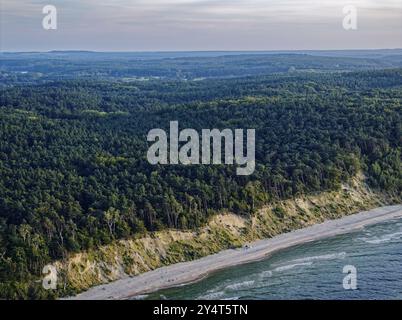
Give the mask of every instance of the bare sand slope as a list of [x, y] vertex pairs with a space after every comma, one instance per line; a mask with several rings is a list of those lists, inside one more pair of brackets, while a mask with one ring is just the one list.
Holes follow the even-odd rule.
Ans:
[[217, 270], [253, 261], [260, 260], [278, 250], [307, 242], [329, 237], [358, 230], [365, 226], [374, 224], [397, 218], [402, 218], [402, 205], [396, 205], [394, 206], [382, 207], [349, 216], [336, 220], [329, 221], [316, 225], [284, 234], [268, 239], [257, 241], [251, 244], [249, 248], [245, 248], [230, 250], [226, 250], [214, 255], [207, 256], [198, 260], [166, 266], [131, 278], [127, 278], [116, 281], [109, 284], [94, 287], [87, 291], [69, 299], [90, 300], [119, 299], [126, 299], [138, 295], [155, 291], [160, 289], [177, 286], [197, 280]]

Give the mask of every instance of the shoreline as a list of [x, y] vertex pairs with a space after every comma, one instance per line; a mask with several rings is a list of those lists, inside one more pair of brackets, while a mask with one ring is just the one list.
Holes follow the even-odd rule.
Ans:
[[367, 226], [395, 219], [402, 218], [402, 205], [393, 205], [374, 209], [354, 214], [335, 220], [331, 220], [270, 238], [256, 241], [251, 243], [249, 248], [230, 249], [192, 261], [184, 262], [162, 267], [133, 277], [129, 277], [106, 284], [97, 286], [75, 296], [66, 298], [70, 300], [120, 300], [127, 299], [164, 289], [181, 286], [198, 281], [217, 271], [238, 265], [265, 259], [275, 252], [298, 245], [359, 230]]

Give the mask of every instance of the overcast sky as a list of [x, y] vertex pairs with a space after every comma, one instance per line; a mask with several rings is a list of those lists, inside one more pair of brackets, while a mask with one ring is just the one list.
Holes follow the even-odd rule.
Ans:
[[[94, 50], [101, 51], [169, 51], [192, 50], [279, 50], [312, 49], [389, 48], [402, 48], [402, 0], [215, 0], [45, 0], [1, 0], [1, 32], [0, 47], [1, 51]], [[54, 5], [58, 11], [58, 30], [43, 30], [42, 25], [42, 8], [48, 4]], [[343, 7], [351, 4], [357, 7], [358, 29], [346, 31], [342, 28]]]

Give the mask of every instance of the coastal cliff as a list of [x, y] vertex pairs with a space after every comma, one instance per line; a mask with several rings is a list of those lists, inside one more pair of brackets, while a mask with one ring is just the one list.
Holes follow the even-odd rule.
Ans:
[[251, 217], [243, 217], [229, 213], [221, 213], [211, 218], [207, 225], [195, 231], [166, 230], [148, 234], [138, 239], [120, 240], [111, 245], [104, 246], [98, 249], [76, 254], [63, 261], [58, 261], [54, 264], [58, 271], [58, 287], [61, 295], [78, 293], [86, 290], [94, 286], [137, 275], [167, 265], [192, 260], [216, 253], [222, 250], [242, 246], [254, 240], [272, 237], [276, 235], [305, 227], [325, 221], [391, 203], [393, 199], [386, 195], [371, 191], [364, 182], [364, 176], [359, 175], [343, 186], [337, 191], [325, 192], [315, 195], [304, 196], [270, 204], [259, 210]]

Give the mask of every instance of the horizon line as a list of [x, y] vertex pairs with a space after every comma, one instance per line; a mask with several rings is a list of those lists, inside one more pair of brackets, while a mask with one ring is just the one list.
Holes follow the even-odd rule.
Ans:
[[198, 53], [196, 52], [204, 53], [227, 52], [293, 52], [304, 52], [308, 51], [312, 52], [317, 51], [323, 52], [344, 51], [381, 51], [402, 50], [402, 47], [396, 47], [394, 48], [364, 48], [342, 49], [270, 49], [266, 50], [262, 49], [242, 50], [243, 49], [235, 50], [221, 50], [217, 49], [211, 50], [132, 50], [114, 50], [110, 51], [98, 50], [74, 49], [66, 49], [58, 50], [60, 49], [46, 50], [36, 50], [8, 51], [0, 50], [0, 54], [15, 53], [44, 53], [67, 52], [76, 53], [80, 52], [95, 53]]

